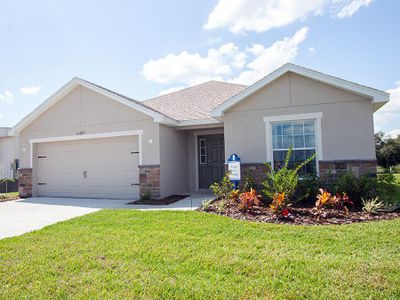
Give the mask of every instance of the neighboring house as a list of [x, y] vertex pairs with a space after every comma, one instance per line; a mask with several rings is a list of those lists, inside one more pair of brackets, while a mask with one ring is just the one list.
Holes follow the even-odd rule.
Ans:
[[207, 189], [211, 183], [222, 178], [228, 156], [234, 152], [241, 157], [243, 175], [251, 173], [258, 181], [265, 170], [264, 162], [269, 162], [275, 167], [280, 165], [288, 148], [294, 146], [294, 162], [301, 161], [314, 153], [318, 154], [316, 162], [309, 165], [307, 172], [315, 172], [322, 176], [328, 172], [352, 168], [355, 173], [376, 172], [373, 113], [390, 99], [387, 93], [291, 64], [286, 64], [256, 83], [248, 87], [235, 84], [212, 81], [148, 100], [139, 102], [79, 78], [74, 78], [11, 129], [0, 140], [1, 146], [7, 138], [10, 150], [15, 143], [17, 149], [12, 156], [1, 156], [3, 166], [9, 166], [14, 159], [19, 159], [19, 179], [21, 195], [114, 198], [135, 198], [149, 190], [153, 197], [163, 197], [174, 194]]
[[18, 161], [15, 160], [16, 156], [17, 146], [17, 140], [9, 134], [11, 128], [4, 127], [0, 127], [0, 179], [15, 179], [16, 175], [16, 169], [18, 166]]

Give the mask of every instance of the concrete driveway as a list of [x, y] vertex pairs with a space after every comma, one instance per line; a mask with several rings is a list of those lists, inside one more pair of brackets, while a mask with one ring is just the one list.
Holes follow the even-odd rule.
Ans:
[[97, 211], [103, 209], [119, 209], [123, 208], [128, 209], [153, 210], [189, 210], [198, 208], [203, 200], [211, 198], [209, 194], [196, 194], [170, 205], [160, 206], [134, 205], [127, 205], [128, 202], [132, 202], [133, 200], [90, 199], [62, 198], [56, 198], [36, 197], [0, 203], [0, 239], [2, 238], [15, 236], [45, 227], [45, 226]]

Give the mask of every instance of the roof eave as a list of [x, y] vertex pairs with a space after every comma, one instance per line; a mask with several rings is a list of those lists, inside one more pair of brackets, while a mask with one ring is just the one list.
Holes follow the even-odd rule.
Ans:
[[388, 93], [365, 86], [360, 85], [343, 79], [321, 73], [316, 71], [292, 64], [288, 63], [279, 68], [241, 92], [223, 103], [212, 111], [211, 115], [216, 118], [219, 118], [223, 116], [225, 112], [236, 104], [257, 91], [270, 83], [288, 72], [292, 72], [306, 77], [320, 82], [370, 98], [375, 111], [375, 107], [380, 107], [390, 100], [390, 96]]

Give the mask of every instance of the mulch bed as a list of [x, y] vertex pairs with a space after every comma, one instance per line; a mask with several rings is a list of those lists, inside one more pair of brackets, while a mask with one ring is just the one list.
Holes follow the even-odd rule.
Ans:
[[291, 216], [278, 218], [270, 209], [269, 207], [253, 207], [252, 211], [244, 212], [239, 211], [235, 205], [229, 204], [221, 211], [218, 210], [218, 200], [210, 205], [206, 211], [212, 213], [227, 216], [236, 219], [257, 222], [282, 224], [305, 225], [328, 225], [333, 224], [337, 225], [342, 224], [348, 224], [362, 222], [384, 220], [392, 220], [390, 219], [400, 218], [400, 212], [380, 212], [376, 214], [371, 214], [360, 211], [348, 211], [325, 208], [319, 216], [314, 209], [310, 207], [294, 207], [290, 208]]
[[139, 200], [132, 202], [131, 202], [127, 204], [136, 205], [168, 205], [179, 201], [185, 198], [189, 197], [189, 195], [170, 195], [170, 196], [163, 198], [159, 199]]

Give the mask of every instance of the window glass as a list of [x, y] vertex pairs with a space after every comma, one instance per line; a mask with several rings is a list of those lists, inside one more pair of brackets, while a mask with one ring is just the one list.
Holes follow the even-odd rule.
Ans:
[[200, 152], [199, 159], [200, 164], [206, 164], [207, 159], [206, 146], [206, 140], [204, 139], [200, 139], [199, 142], [199, 148]]
[[[292, 156], [289, 162], [289, 167], [292, 168], [301, 163], [306, 159], [316, 153], [315, 124], [315, 120], [302, 120], [300, 121], [292, 121], [272, 123], [272, 134], [273, 160], [274, 168], [278, 169], [283, 166], [286, 155], [289, 148], [293, 146], [293, 151]], [[312, 174], [316, 173], [316, 160], [312, 160], [307, 166], [303, 167], [300, 171], [301, 174]]]

